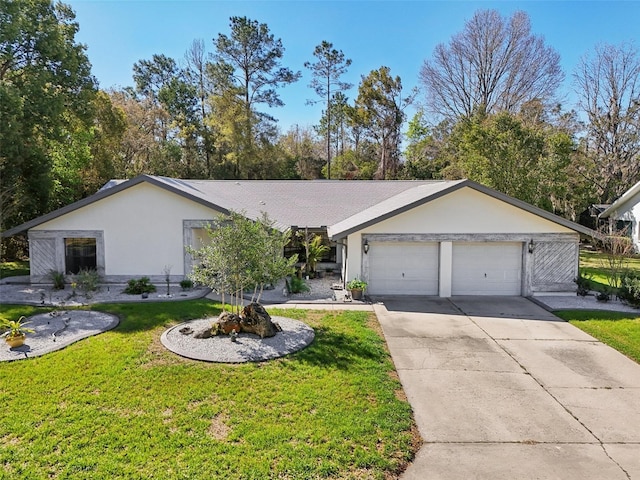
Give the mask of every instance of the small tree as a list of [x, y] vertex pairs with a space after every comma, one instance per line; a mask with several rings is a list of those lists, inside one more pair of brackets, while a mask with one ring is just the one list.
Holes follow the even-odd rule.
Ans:
[[239, 315], [242, 304], [243, 291], [248, 288], [254, 288], [252, 301], [259, 301], [264, 285], [275, 282], [293, 272], [297, 256], [287, 259], [283, 258], [283, 249], [289, 239], [289, 232], [284, 233], [277, 230], [266, 214], [256, 221], [249, 219], [242, 213], [230, 212], [228, 216], [221, 216], [206, 227], [209, 242], [200, 249], [187, 248], [190, 254], [201, 261], [189, 276], [192, 281], [206, 285], [221, 294], [221, 298], [224, 308], [226, 292], [231, 295], [231, 305]]
[[634, 249], [633, 243], [625, 230], [618, 230], [611, 228], [606, 232], [601, 232], [600, 238], [605, 256], [602, 263], [607, 272], [607, 280], [610, 286], [616, 289], [620, 287], [620, 283], [622, 278], [626, 272], [629, 261], [629, 257], [633, 255]]

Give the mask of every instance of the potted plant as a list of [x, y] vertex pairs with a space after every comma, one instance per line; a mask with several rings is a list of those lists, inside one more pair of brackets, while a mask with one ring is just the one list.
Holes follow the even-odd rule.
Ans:
[[4, 334], [6, 343], [12, 348], [15, 348], [23, 345], [26, 337], [26, 333], [34, 333], [34, 330], [23, 326], [28, 322], [25, 322], [25, 317], [21, 316], [18, 320], [14, 320], [0, 319], [0, 328], [7, 328], [7, 332]]
[[347, 283], [347, 288], [350, 292], [353, 300], [362, 300], [364, 292], [368, 286], [367, 282], [356, 277]]

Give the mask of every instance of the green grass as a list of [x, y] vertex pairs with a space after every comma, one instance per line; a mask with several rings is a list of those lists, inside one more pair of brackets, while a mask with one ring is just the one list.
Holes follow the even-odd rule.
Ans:
[[30, 269], [28, 261], [15, 261], [11, 262], [0, 262], [0, 279], [13, 276], [21, 276], [30, 274]]
[[[0, 404], [4, 416], [0, 426], [0, 478], [129, 479], [316, 479], [325, 478], [382, 479], [396, 476], [418, 448], [410, 406], [402, 397], [401, 389], [372, 312], [269, 311], [305, 321], [316, 330], [316, 340], [307, 348], [290, 356], [269, 362], [235, 365], [213, 364], [188, 360], [170, 353], [159, 343], [160, 334], [170, 325], [219, 312], [219, 305], [203, 299], [188, 302], [99, 305], [92, 308], [120, 315], [121, 323], [117, 328], [42, 357], [0, 364]], [[34, 314], [35, 307], [0, 306], [0, 313], [9, 316]]]
[[640, 363], [640, 314], [606, 311], [572, 310], [561, 310], [553, 313], [567, 321], [606, 344], [612, 347], [639, 363]]
[[[590, 277], [591, 289], [601, 291], [610, 290], [608, 276], [609, 278], [606, 255], [600, 252], [588, 251], [581, 250], [580, 255], [580, 272], [584, 275]], [[630, 270], [640, 271], [640, 257], [636, 256], [628, 259], [626, 267]]]

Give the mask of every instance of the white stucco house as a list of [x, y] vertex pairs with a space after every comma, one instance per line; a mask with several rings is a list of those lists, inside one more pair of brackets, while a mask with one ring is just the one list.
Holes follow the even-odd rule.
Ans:
[[628, 231], [635, 247], [636, 252], [640, 253], [640, 181], [628, 190], [617, 200], [603, 211], [599, 216], [600, 219], [607, 219], [627, 225]]
[[182, 280], [195, 265], [185, 246], [199, 247], [206, 238], [205, 225], [218, 215], [236, 211], [255, 219], [265, 211], [281, 230], [306, 228], [325, 234], [333, 247], [331, 262], [342, 274], [343, 282], [358, 277], [369, 282], [368, 293], [372, 295], [398, 294], [451, 296], [456, 295], [533, 295], [552, 292], [574, 292], [578, 266], [578, 246], [581, 235], [593, 235], [591, 230], [471, 181], [249, 181], [187, 180], [144, 175], [125, 181], [112, 181], [92, 196], [4, 232], [5, 237], [27, 232], [29, 237], [32, 283], [41, 282], [51, 270], [73, 273], [82, 267], [96, 268], [106, 281], [121, 282], [144, 275], [161, 281], [165, 265], [171, 265], [172, 280]]

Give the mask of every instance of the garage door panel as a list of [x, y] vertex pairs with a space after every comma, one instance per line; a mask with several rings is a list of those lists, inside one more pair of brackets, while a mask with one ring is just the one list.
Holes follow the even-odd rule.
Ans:
[[522, 242], [477, 242], [475, 243], [453, 243], [452, 295], [521, 295], [522, 287]]
[[438, 243], [398, 242], [391, 242], [377, 243], [371, 242], [369, 255], [369, 281], [368, 292], [372, 294], [403, 295], [438, 295]]

